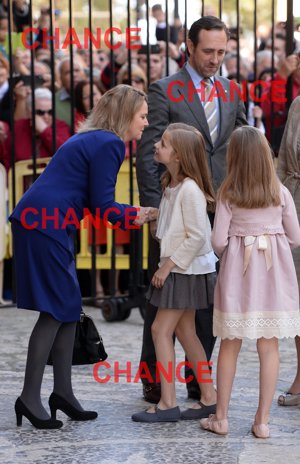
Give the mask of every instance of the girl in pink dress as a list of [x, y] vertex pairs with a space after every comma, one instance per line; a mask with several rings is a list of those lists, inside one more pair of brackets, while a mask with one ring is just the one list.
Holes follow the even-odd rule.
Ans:
[[254, 127], [244, 126], [235, 130], [232, 134], [227, 153], [228, 173], [219, 190], [212, 239], [213, 249], [220, 258], [220, 269], [215, 290], [214, 303], [214, 335], [222, 338], [218, 357], [217, 376], [217, 405], [216, 414], [200, 421], [202, 428], [220, 434], [228, 434], [228, 409], [238, 356], [243, 338], [257, 339], [257, 348], [260, 364], [260, 381], [259, 402], [252, 428], [253, 434], [260, 439], [269, 437], [268, 419], [277, 380], [279, 365], [278, 338], [293, 337], [300, 333], [299, 301], [297, 279], [291, 249], [300, 246], [300, 230], [294, 203], [290, 193], [278, 180], [273, 163], [271, 150], [263, 134]]

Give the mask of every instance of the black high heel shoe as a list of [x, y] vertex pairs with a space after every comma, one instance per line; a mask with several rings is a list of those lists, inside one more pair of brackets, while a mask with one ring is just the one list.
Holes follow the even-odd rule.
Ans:
[[56, 412], [58, 409], [62, 411], [72, 419], [78, 421], [84, 421], [96, 419], [98, 415], [96, 411], [81, 411], [77, 409], [68, 402], [65, 399], [53, 392], [50, 396], [49, 401], [49, 405], [52, 419], [56, 419]]
[[58, 420], [49, 419], [45, 420], [40, 419], [33, 415], [24, 404], [20, 398], [18, 397], [15, 404], [15, 410], [17, 422], [17, 426], [22, 426], [22, 416], [24, 416], [30, 421], [32, 425], [38, 429], [57, 429], [62, 427], [63, 423], [62, 421]]

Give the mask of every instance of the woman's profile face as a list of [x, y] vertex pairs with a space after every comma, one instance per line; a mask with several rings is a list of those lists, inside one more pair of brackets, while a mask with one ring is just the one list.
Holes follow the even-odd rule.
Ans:
[[[90, 85], [88, 82], [83, 88], [82, 96], [84, 109], [87, 114], [90, 110]], [[98, 89], [96, 85], [93, 85], [93, 107], [95, 107], [95, 106], [100, 99], [102, 95]]]
[[125, 135], [124, 141], [137, 140], [139, 140], [142, 136], [145, 127], [149, 124], [147, 119], [148, 113], [148, 105], [146, 101], [145, 100], [140, 108], [135, 114], [130, 124], [126, 134]]

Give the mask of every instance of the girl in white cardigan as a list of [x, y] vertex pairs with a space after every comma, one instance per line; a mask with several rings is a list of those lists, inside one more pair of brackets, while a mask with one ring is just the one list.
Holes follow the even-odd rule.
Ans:
[[[154, 274], [148, 294], [150, 303], [159, 308], [152, 327], [152, 333], [157, 359], [157, 373], [164, 371], [172, 375], [160, 375], [161, 389], [161, 399], [157, 405], [147, 410], [133, 415], [132, 420], [140, 422], [172, 422], [180, 419], [197, 419], [206, 417], [216, 410], [216, 393], [213, 386], [204, 349], [196, 333], [195, 324], [195, 311], [205, 308], [212, 304], [214, 284], [216, 279], [215, 267], [216, 259], [210, 243], [211, 230], [207, 209], [214, 209], [214, 194], [207, 162], [204, 142], [201, 134], [194, 127], [181, 123], [170, 124], [164, 133], [161, 140], [155, 144], [155, 159], [166, 166], [166, 171], [162, 177], [163, 196], [161, 201], [156, 235], [160, 243], [160, 259], [159, 268]], [[174, 332], [185, 352], [201, 389], [201, 401], [181, 414], [176, 402], [175, 382], [175, 353], [173, 341]], [[179, 377], [177, 368], [176, 376]]]

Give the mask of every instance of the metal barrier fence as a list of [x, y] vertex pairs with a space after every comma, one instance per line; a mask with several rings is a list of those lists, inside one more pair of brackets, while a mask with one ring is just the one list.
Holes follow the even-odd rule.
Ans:
[[[32, 117], [31, 134], [30, 161], [18, 161], [21, 140], [16, 137], [15, 83], [20, 79], [30, 88], [32, 95], [38, 86], [46, 86], [51, 91], [52, 114], [51, 139], [48, 143], [50, 155], [54, 154], [61, 140], [62, 129], [56, 124], [56, 117], [62, 115], [63, 105], [71, 136], [79, 125], [77, 96], [79, 58], [84, 69], [89, 89], [85, 98], [88, 108], [93, 108], [96, 83], [102, 91], [118, 83], [118, 71], [122, 68], [126, 75], [126, 82], [132, 84], [136, 76], [137, 50], [142, 46], [145, 74], [144, 85], [152, 82], [152, 54], [164, 52], [164, 68], [162, 76], [172, 74], [174, 66], [185, 60], [187, 30], [192, 22], [205, 14], [212, 14], [221, 18], [230, 27], [236, 51], [236, 80], [241, 83], [243, 60], [242, 52], [246, 41], [249, 57], [253, 62], [253, 70], [251, 79], [255, 81], [259, 78], [257, 54], [263, 40], [259, 33], [266, 24], [271, 30], [268, 46], [272, 53], [270, 74], [274, 79], [276, 43], [278, 28], [282, 27], [281, 35], [285, 35], [285, 53], [289, 56], [294, 50], [294, 38], [295, 24], [293, 12], [297, 2], [292, 0], [267, 0], [258, 4], [257, 0], [241, 4], [240, 0], [190, 1], [161, 1], [161, 8], [148, 0], [93, 2], [89, 0], [32, 1], [24, 2], [23, 9], [19, 10], [15, 1], [9, 0], [7, 10], [0, 5], [0, 21], [7, 16], [8, 28], [5, 45], [9, 66], [9, 88], [8, 92], [9, 108], [7, 119], [11, 141], [9, 186], [10, 202], [9, 211], [13, 208], [26, 187], [22, 179], [31, 174], [31, 182], [38, 176], [42, 169], [37, 136], [36, 118]], [[144, 240], [141, 232], [132, 232], [129, 244], [129, 254], [116, 254], [116, 241], [113, 232], [108, 231], [105, 253], [100, 254], [97, 249], [95, 235], [89, 240], [87, 230], [81, 230], [80, 245], [77, 260], [77, 269], [91, 269], [91, 302], [96, 300], [96, 269], [112, 269], [112, 281], [110, 285], [110, 295], [115, 293], [115, 272], [119, 269], [130, 269], [128, 298], [136, 305], [135, 295], [143, 296], [144, 282], [144, 270], [147, 266], [147, 235], [144, 227]], [[117, 199], [134, 204], [138, 202], [134, 166], [134, 146], [131, 142], [127, 148], [128, 156], [122, 168], [117, 189]], [[289, 78], [287, 88], [287, 109], [292, 99], [292, 84]], [[287, 15], [284, 24], [277, 21], [281, 8], [286, 8]], [[68, 77], [68, 87], [57, 87], [57, 71], [64, 83]], [[121, 317], [127, 316], [132, 306], [128, 299]], [[271, 103], [271, 131], [274, 131], [274, 120], [273, 103]], [[37, 65], [38, 59], [47, 68], [42, 73]], [[35, 115], [35, 98], [31, 99], [31, 113]], [[23, 64], [18, 54], [18, 46], [23, 50]], [[106, 68], [101, 69], [101, 61], [107, 60]], [[143, 307], [143, 299], [138, 299], [138, 306]], [[21, 74], [27, 69], [26, 76], [16, 77]], [[174, 56], [174, 47], [178, 52], [178, 56]], [[154, 16], [159, 19], [154, 25]], [[39, 14], [38, 23], [34, 18]], [[68, 76], [63, 77], [63, 70]], [[137, 35], [142, 43], [138, 43]]]

